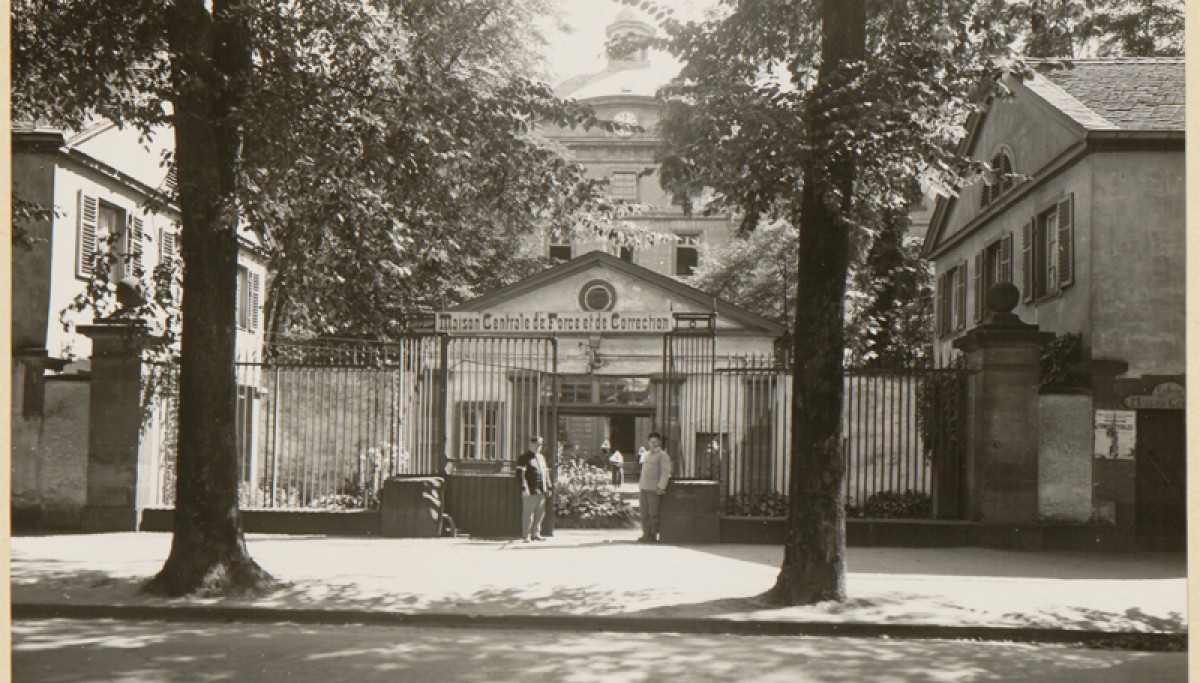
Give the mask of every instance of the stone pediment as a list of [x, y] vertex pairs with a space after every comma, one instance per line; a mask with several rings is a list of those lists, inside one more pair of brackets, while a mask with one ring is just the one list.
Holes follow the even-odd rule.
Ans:
[[671, 329], [676, 314], [715, 314], [718, 333], [749, 334], [770, 337], [780, 336], [784, 329], [778, 324], [670, 278], [599, 251], [595, 251], [468, 302], [440, 316], [439, 327], [452, 332], [545, 332], [587, 334], [661, 334]]

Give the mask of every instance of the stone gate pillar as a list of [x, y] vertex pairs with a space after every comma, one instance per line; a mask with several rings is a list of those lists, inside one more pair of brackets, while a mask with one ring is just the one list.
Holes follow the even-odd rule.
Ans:
[[79, 327], [78, 331], [92, 340], [86, 500], [82, 520], [84, 532], [137, 531], [141, 506], [138, 499], [142, 364], [141, 351], [146, 333], [145, 327], [135, 322], [115, 321]]
[[1038, 436], [1039, 365], [1042, 345], [1054, 337], [1053, 333], [1040, 332], [1037, 326], [1024, 324], [1012, 311], [1019, 299], [1017, 288], [1005, 282], [987, 291], [988, 318], [953, 343], [965, 353], [967, 367], [971, 372], [968, 393], [968, 517], [982, 523], [980, 542], [986, 546], [1032, 549], [1041, 547], [1042, 539], [1039, 523]]

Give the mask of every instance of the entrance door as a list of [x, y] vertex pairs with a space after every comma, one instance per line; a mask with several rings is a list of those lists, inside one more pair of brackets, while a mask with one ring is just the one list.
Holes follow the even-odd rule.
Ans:
[[1184, 550], [1186, 537], [1186, 502], [1185, 493], [1186, 479], [1185, 412], [1176, 410], [1139, 410], [1137, 414], [1136, 461], [1136, 504], [1138, 545], [1147, 550]]
[[635, 425], [637, 416], [631, 415], [611, 415], [609, 419], [609, 436], [611, 447], [615, 450], [619, 450], [625, 458], [628, 463], [632, 454], [635, 463], [637, 449]]

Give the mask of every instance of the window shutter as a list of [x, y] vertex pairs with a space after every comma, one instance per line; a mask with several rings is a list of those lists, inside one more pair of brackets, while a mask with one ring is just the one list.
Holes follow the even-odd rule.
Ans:
[[1045, 270], [1042, 274], [1046, 279], [1043, 293], [1048, 295], [1057, 291], [1058, 287], [1057, 249], [1058, 241], [1058, 228], [1057, 211], [1052, 211], [1046, 216], [1045, 235], [1045, 253], [1043, 257], [1045, 265]]
[[964, 328], [966, 319], [966, 264], [965, 262], [956, 269], [955, 296], [955, 324], [954, 328], [956, 331]]
[[257, 331], [259, 322], [260, 278], [257, 273], [249, 272], [249, 288], [250, 292], [249, 301], [250, 310], [249, 315], [249, 331], [253, 333]]
[[1034, 297], [1033, 268], [1033, 245], [1034, 219], [1024, 225], [1022, 232], [1023, 238], [1022, 296], [1023, 301], [1027, 303], [1032, 301]]
[[80, 191], [79, 196], [78, 219], [79, 220], [76, 259], [76, 277], [87, 279], [93, 275], [93, 263], [96, 252], [96, 237], [99, 205], [97, 198], [93, 196], [89, 196]]
[[1008, 233], [1001, 239], [1000, 244], [999, 264], [997, 276], [997, 281], [1002, 282], [1009, 283], [1013, 282], [1012, 265], [1012, 256], [1013, 238], [1012, 233]]
[[946, 305], [947, 289], [947, 278], [945, 273], [938, 276], [937, 283], [935, 310], [935, 325], [939, 336], [943, 336], [947, 333], [948, 329]]
[[983, 278], [984, 264], [984, 251], [978, 251], [974, 257], [974, 271], [972, 274], [972, 284], [974, 292], [973, 301], [974, 322], [978, 323], [982, 321], [984, 314], [984, 294], [983, 290], [984, 282]]
[[161, 231], [160, 238], [160, 263], [164, 263], [175, 256], [176, 248], [176, 236], [172, 229], [164, 227]]
[[129, 244], [128, 254], [132, 268], [133, 275], [140, 278], [144, 272], [143, 267], [144, 237], [144, 223], [143, 219], [133, 217], [130, 221], [129, 229], [127, 233]]
[[1058, 273], [1058, 284], [1060, 289], [1073, 284], [1073, 195], [1069, 195], [1066, 199], [1058, 204], [1058, 233], [1057, 237], [1058, 245], [1056, 257]]

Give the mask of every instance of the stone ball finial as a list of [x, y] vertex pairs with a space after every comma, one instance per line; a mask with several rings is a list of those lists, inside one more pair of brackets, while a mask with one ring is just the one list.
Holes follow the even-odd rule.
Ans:
[[1007, 282], [1002, 282], [993, 285], [986, 291], [985, 302], [988, 309], [993, 312], [1006, 314], [1012, 312], [1019, 302], [1019, 291], [1014, 284]]
[[141, 305], [145, 302], [138, 290], [138, 280], [133, 277], [126, 277], [118, 282], [116, 288], [116, 298], [121, 307], [125, 309], [131, 309]]

